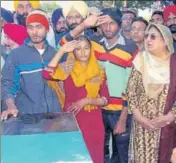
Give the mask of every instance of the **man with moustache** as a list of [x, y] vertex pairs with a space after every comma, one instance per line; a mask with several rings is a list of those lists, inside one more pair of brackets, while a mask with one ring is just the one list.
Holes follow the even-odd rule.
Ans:
[[14, 18], [14, 23], [19, 24], [25, 26], [26, 26], [26, 19], [27, 15], [35, 9], [39, 9], [40, 7], [40, 2], [38, 0], [34, 1], [36, 0], [32, 1], [34, 0], [14, 0], [14, 8], [16, 12], [15, 11]]
[[157, 10], [153, 12], [151, 18], [150, 23], [160, 24], [164, 24], [163, 12], [158, 10]]
[[86, 3], [82, 1], [71, 1], [67, 6], [63, 8], [63, 14], [66, 20], [67, 25], [70, 30], [74, 29], [77, 26], [87, 17], [88, 11], [88, 7]]
[[13, 49], [17, 48], [23, 44], [25, 39], [29, 36], [28, 35], [25, 27], [21, 25], [10, 23], [8, 23], [4, 25], [4, 29], [5, 39], [4, 37], [3, 43], [5, 50], [5, 54], [7, 54], [4, 57], [5, 61], [8, 55]]
[[5, 24], [9, 23], [13, 23], [13, 14], [9, 11], [3, 8], [0, 9], [1, 15], [0, 23], [1, 29], [1, 41], [0, 45], [1, 53], [1, 69], [2, 69], [5, 62], [6, 54], [6, 50], [3, 44], [5, 37], [4, 31], [3, 29]]
[[135, 42], [138, 47], [139, 51], [143, 51], [144, 49], [144, 44], [145, 30], [148, 25], [148, 22], [144, 19], [141, 17], [136, 17], [138, 18], [134, 18], [133, 22], [132, 20], [131, 29], [131, 39]]
[[170, 6], [166, 6], [164, 9], [163, 13], [164, 17], [165, 25], [168, 26], [172, 34], [173, 38], [175, 53], [176, 51], [176, 5], [168, 5]]
[[53, 12], [51, 20], [52, 20], [53, 27], [55, 32], [55, 36], [56, 44], [57, 45], [62, 37], [68, 33], [68, 31], [65, 18], [64, 17], [62, 12], [62, 8], [59, 8], [57, 9]]
[[[63, 8], [63, 14], [66, 20], [67, 26], [69, 30], [70, 31], [74, 29], [78, 26], [85, 20], [89, 13], [89, 8], [85, 2], [83, 1], [70, 1], [68, 5]], [[93, 35], [94, 33], [92, 29], [87, 29], [82, 32], [82, 34], [83, 34], [88, 37], [94, 36]], [[65, 37], [63, 37], [64, 40], [66, 36], [65, 34]]]
[[1, 120], [7, 119], [9, 115], [17, 116], [18, 112], [26, 114], [38, 113], [59, 112], [61, 109], [60, 104], [58, 100], [57, 95], [55, 91], [51, 89], [42, 76], [42, 70], [54, 56], [56, 53], [55, 49], [48, 44], [46, 40], [46, 36], [49, 29], [49, 24], [45, 13], [39, 10], [34, 10], [27, 16], [26, 21], [26, 26], [29, 37], [23, 45], [13, 50], [9, 55], [4, 66], [1, 83], [2, 89], [2, 100], [6, 107], [1, 116]]
[[[95, 54], [100, 64], [104, 69], [106, 73], [108, 90], [110, 94], [109, 105], [102, 109], [104, 126], [105, 128], [104, 151], [104, 163], [114, 163], [118, 162], [120, 163], [124, 163], [128, 162], [128, 150], [130, 134], [131, 117], [128, 113], [126, 97], [125, 92], [127, 84], [128, 75], [130, 71], [131, 62], [133, 58], [138, 53], [137, 47], [133, 41], [125, 39], [119, 32], [120, 31], [121, 21], [122, 15], [119, 9], [115, 10], [110, 8], [111, 9], [103, 9], [103, 16], [92, 15], [85, 19], [82, 23], [72, 30], [70, 31], [65, 40], [61, 40], [62, 45], [66, 42], [75, 39], [79, 35], [86, 29], [90, 28], [96, 25], [101, 27], [102, 33], [102, 37], [95, 36], [91, 38], [91, 44]], [[112, 135], [112, 145], [113, 149], [111, 158], [109, 150], [109, 145], [110, 135]]]
[[136, 17], [136, 13], [135, 13], [131, 10], [126, 10], [128, 11], [124, 11], [122, 18], [122, 23], [121, 28], [122, 26], [121, 31], [121, 35], [127, 39], [131, 39], [130, 33], [131, 25], [132, 20]]
[[[14, 0], [14, 6], [16, 13], [15, 11], [14, 18], [14, 23], [19, 24], [25, 26], [26, 26], [26, 18], [30, 12], [31, 13], [34, 9], [39, 9], [40, 7], [40, 1], [38, 0]], [[49, 28], [49, 32], [47, 34], [47, 40], [50, 45], [55, 48], [56, 46], [55, 41], [54, 32], [51, 26]]]
[[[69, 36], [70, 31], [74, 29], [82, 23], [87, 17], [89, 13], [89, 8], [85, 2], [83, 1], [70, 1], [69, 4], [64, 7], [62, 11], [67, 24], [68, 30], [62, 37], [59, 42], [59, 44], [57, 44], [57, 48], [58, 48], [68, 40], [70, 39]], [[88, 28], [83, 31], [79, 34], [82, 34], [88, 37], [88, 38], [93, 36], [95, 33], [93, 29], [90, 29], [93, 27], [89, 28]], [[64, 62], [67, 58], [67, 55], [63, 55], [63, 56], [60, 62]], [[97, 14], [98, 16], [98, 13]]]

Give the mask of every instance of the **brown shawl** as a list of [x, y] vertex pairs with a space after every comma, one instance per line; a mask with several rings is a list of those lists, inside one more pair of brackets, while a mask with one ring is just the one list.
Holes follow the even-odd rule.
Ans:
[[[165, 126], [167, 127], [162, 128], [161, 132], [161, 136], [159, 152], [159, 163], [170, 163], [171, 156], [173, 148], [176, 146], [176, 124], [174, 121], [172, 124]], [[174, 54], [171, 56], [170, 73], [170, 85], [169, 90], [165, 107], [164, 113], [165, 115], [172, 109], [173, 105], [176, 100], [176, 54]]]

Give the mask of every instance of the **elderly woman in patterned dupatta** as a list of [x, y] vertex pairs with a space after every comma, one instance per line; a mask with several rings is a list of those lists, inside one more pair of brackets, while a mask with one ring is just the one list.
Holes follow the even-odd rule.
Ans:
[[[101, 111], [99, 107], [108, 105], [108, 99], [109, 95], [108, 90], [106, 85], [106, 81], [104, 71], [100, 66], [97, 61], [94, 55], [91, 45], [90, 41], [84, 36], [79, 36], [76, 40], [69, 42], [64, 45], [60, 49], [56, 55], [51, 61], [48, 66], [43, 72], [43, 76], [45, 79], [63, 80], [64, 82], [65, 95], [65, 99], [63, 111], [66, 112], [73, 112], [75, 115], [79, 126], [81, 130], [88, 149], [94, 163], [103, 163], [103, 151], [104, 133], [104, 129], [102, 119]], [[58, 62], [65, 53], [68, 53], [67, 61], [58, 65]]]
[[[129, 105], [129, 110], [133, 112], [134, 118], [132, 125], [132, 131], [130, 143], [129, 159], [129, 163], [169, 163], [171, 156], [174, 144], [175, 138], [174, 136], [175, 132], [174, 128], [176, 125], [174, 122], [176, 118], [176, 78], [175, 69], [173, 61], [174, 61], [176, 65], [176, 60], [174, 52], [172, 35], [171, 34], [169, 28], [163, 25], [155, 24], [150, 24], [146, 30], [145, 37], [145, 51], [137, 55], [133, 62], [133, 66], [131, 74], [128, 82], [127, 93]], [[164, 153], [161, 149], [161, 146], [163, 146], [163, 142], [165, 145]], [[166, 136], [165, 131], [169, 131]], [[166, 145], [166, 139], [169, 142]]]

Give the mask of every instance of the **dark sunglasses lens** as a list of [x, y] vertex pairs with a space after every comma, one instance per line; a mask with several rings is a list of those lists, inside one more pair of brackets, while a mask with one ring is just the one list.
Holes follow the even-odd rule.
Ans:
[[151, 40], [155, 40], [156, 38], [156, 36], [152, 34], [153, 35], [150, 35]]
[[155, 40], [156, 38], [156, 36], [152, 34], [151, 35], [147, 34], [145, 34], [145, 38], [146, 40], [149, 36], [151, 40]]

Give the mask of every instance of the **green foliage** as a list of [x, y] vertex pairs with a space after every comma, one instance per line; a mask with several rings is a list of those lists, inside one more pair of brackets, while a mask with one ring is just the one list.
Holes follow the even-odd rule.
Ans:
[[103, 3], [103, 1], [88, 1], [86, 0], [85, 3], [90, 7], [96, 7], [100, 9], [104, 8]]
[[[147, 0], [149, 1], [145, 0], [116, 0], [100, 1], [86, 0], [85, 2], [89, 5], [87, 6], [93, 7], [91, 6], [97, 7], [101, 9], [103, 8], [116, 7], [121, 9], [125, 8], [129, 8], [142, 9], [142, 10], [148, 8], [152, 9], [156, 7], [158, 5], [156, 5], [159, 1], [153, 0]], [[162, 2], [161, 3], [161, 6], [165, 6], [171, 3], [171, 2], [167, 0], [163, 0], [159, 2]]]
[[133, 8], [140, 9], [151, 8], [153, 3], [155, 2], [155, 0], [145, 1], [141, 0], [137, 0], [136, 2], [136, 0], [132, 1], [133, 0], [127, 0], [126, 3], [126, 7], [124, 1], [115, 1], [115, 6], [119, 8], [127, 7], [128, 8]]
[[96, 7], [100, 9], [105, 8], [107, 8], [114, 7], [115, 1], [114, 0], [102, 1], [96, 1], [90, 0], [92, 1], [89, 0], [84, 1], [86, 2], [88, 6], [92, 7]]

